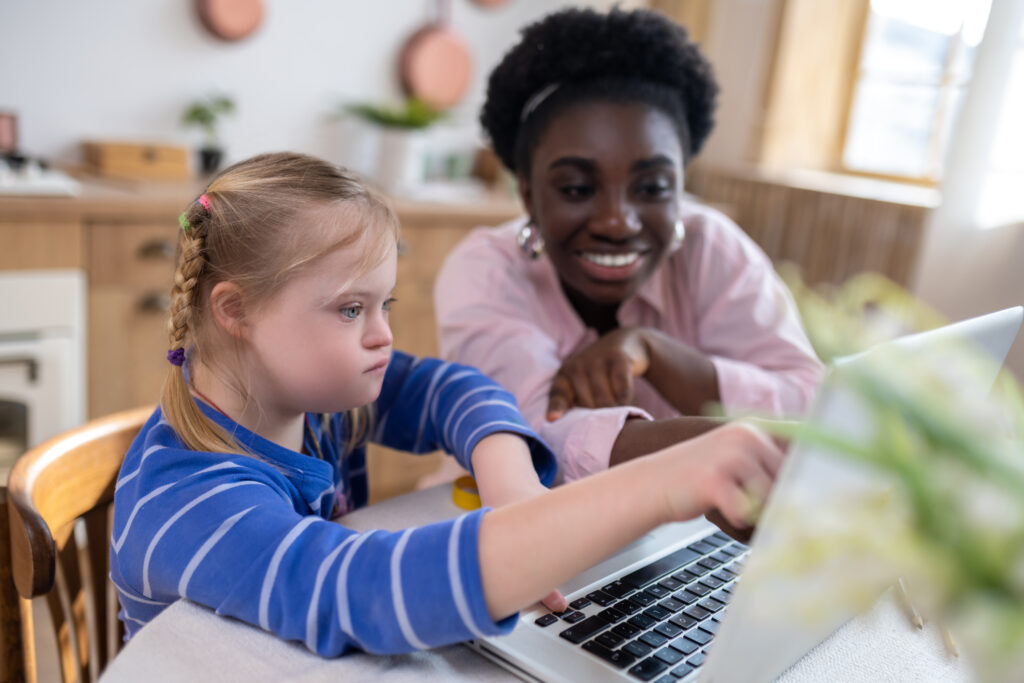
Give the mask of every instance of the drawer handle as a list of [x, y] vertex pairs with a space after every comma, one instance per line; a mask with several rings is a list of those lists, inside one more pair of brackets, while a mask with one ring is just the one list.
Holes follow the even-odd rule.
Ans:
[[170, 295], [165, 293], [152, 292], [140, 298], [138, 306], [139, 310], [146, 313], [166, 313], [170, 307]]
[[38, 378], [38, 363], [37, 359], [30, 357], [11, 357], [9, 358], [0, 358], [0, 365], [25, 365], [28, 377], [30, 383], [35, 384]]
[[175, 256], [175, 246], [169, 240], [155, 239], [141, 245], [138, 250], [138, 257], [145, 259], [173, 260]]

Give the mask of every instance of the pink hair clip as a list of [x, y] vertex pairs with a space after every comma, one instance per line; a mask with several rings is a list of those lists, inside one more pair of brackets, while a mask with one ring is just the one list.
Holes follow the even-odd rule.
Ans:
[[209, 213], [211, 212], [209, 199], [205, 194], [201, 194], [197, 200], [197, 204], [198, 203]]

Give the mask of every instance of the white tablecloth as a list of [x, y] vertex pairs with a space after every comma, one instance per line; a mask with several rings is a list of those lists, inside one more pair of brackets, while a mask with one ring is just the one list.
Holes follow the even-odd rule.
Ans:
[[[215, 615], [210, 609], [181, 600], [165, 610], [134, 637], [108, 667], [101, 679], [104, 683], [147, 681], [213, 681], [255, 683], [286, 680], [312, 683], [344, 681], [405, 682], [432, 680], [459, 681], [517, 681], [513, 676], [467, 648], [458, 645], [407, 655], [386, 657], [357, 654], [335, 659], [323, 659], [298, 644], [286, 642], [251, 625]], [[966, 663], [949, 655], [936, 628], [915, 629], [890, 595], [885, 595], [871, 611], [851, 621], [799, 661], [779, 679], [783, 683], [818, 683], [822, 681], [958, 683], [972, 680]], [[450, 502], [450, 484], [412, 493], [351, 513], [342, 520], [346, 526], [358, 530], [377, 528], [395, 530], [452, 517], [461, 511]]]

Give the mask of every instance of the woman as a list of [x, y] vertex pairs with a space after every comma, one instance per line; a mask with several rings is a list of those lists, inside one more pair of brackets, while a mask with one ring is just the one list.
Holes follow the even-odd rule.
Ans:
[[717, 87], [709, 65], [679, 26], [651, 11], [569, 9], [548, 16], [524, 30], [520, 41], [491, 73], [481, 121], [499, 158], [515, 174], [527, 217], [496, 228], [475, 230], [448, 257], [434, 289], [441, 351], [447, 359], [479, 367], [514, 393], [524, 414], [559, 456], [563, 479], [575, 479], [706, 431], [714, 422], [700, 416], [709, 404], [722, 404], [727, 413], [798, 414], [807, 408], [823, 370], [802, 329], [795, 306], [765, 254], [728, 218], [683, 197], [684, 168], [711, 133]]

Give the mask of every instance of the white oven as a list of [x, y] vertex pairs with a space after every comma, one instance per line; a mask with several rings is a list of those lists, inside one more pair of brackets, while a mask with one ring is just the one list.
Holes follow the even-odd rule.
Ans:
[[6, 483], [6, 475], [14, 459], [27, 449], [62, 431], [84, 423], [86, 413], [85, 352], [85, 318], [86, 302], [84, 273], [80, 269], [0, 271], [0, 478]]

